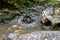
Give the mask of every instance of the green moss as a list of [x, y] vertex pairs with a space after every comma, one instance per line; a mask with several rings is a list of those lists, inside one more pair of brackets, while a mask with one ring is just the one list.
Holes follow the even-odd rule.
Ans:
[[0, 16], [0, 22], [4, 22], [4, 20], [3, 16]]
[[0, 20], [3, 19], [2, 15], [1, 17], [0, 15]]
[[11, 19], [15, 17], [15, 14], [13, 13], [9, 13], [8, 15], [8, 19]]
[[52, 3], [50, 2], [55, 3], [58, 1], [56, 0], [46, 0], [46, 3]]

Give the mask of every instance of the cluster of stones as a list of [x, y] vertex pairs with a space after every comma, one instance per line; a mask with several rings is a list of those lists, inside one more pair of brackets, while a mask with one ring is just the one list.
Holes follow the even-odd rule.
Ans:
[[60, 40], [60, 32], [58, 31], [41, 31], [37, 32], [34, 32], [27, 34], [20, 35], [16, 33], [11, 33], [3, 40]]

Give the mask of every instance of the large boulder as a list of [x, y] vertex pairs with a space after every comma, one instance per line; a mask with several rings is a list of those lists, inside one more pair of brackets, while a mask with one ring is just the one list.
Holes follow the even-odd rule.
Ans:
[[[60, 8], [59, 4], [55, 4], [53, 5], [52, 5], [48, 7], [44, 10], [43, 9], [42, 16], [42, 21], [45, 25], [46, 23], [49, 27], [51, 25], [48, 25], [49, 23], [48, 22], [50, 21], [52, 26], [53, 25], [59, 24], [60, 22]], [[47, 24], [46, 22], [47, 18], [49, 21], [47, 21]]]

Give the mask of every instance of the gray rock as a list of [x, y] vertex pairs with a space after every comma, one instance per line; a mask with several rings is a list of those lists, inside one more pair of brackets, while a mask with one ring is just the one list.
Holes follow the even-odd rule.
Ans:
[[[58, 31], [35, 31], [37, 32], [33, 32], [25, 34], [20, 35], [18, 36], [20, 37], [11, 37], [12, 40], [60, 40], [60, 32]], [[18, 34], [13, 33], [12, 35], [15, 35], [17, 36]], [[7, 36], [11, 35], [12, 34], [10, 34]], [[9, 40], [9, 37], [8, 38]]]
[[[59, 11], [60, 8], [55, 8], [53, 9], [53, 6], [48, 7], [42, 12], [42, 17], [43, 17], [42, 19], [46, 19], [46, 18], [49, 19], [52, 22], [52, 24], [60, 23], [60, 19], [59, 18], [60, 18]], [[54, 10], [54, 11], [53, 11]]]
[[[17, 18], [11, 21], [10, 24], [14, 24], [17, 23], [21, 25], [22, 26], [29, 27], [33, 27], [37, 25], [40, 21], [41, 17], [41, 13], [44, 8], [43, 8], [39, 6], [35, 7], [32, 7], [30, 11], [29, 9], [29, 12], [22, 14], [20, 18], [17, 19]], [[35, 11], [33, 13], [33, 10], [37, 10]], [[28, 15], [28, 17], [24, 17], [27, 15]], [[23, 21], [24, 19], [24, 23]], [[37, 11], [38, 11], [38, 12], [37, 13]]]
[[26, 14], [23, 18], [22, 22], [29, 23], [33, 22], [35, 20], [31, 18], [29, 14]]
[[2, 40], [13, 40], [10, 38], [5, 38]]

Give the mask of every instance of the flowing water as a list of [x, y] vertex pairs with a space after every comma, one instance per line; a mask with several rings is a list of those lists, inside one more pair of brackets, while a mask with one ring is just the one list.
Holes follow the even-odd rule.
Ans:
[[[32, 22], [27, 24], [27, 23], [23, 22], [23, 21], [21, 21], [23, 19], [23, 16], [22, 15], [17, 18], [15, 18], [9, 22], [8, 24], [2, 24], [0, 25], [0, 40], [2, 40], [7, 35], [10, 33], [14, 32], [14, 33], [17, 33], [22, 35], [22, 34], [27, 34], [27, 33], [30, 35], [29, 33], [31, 33], [31, 32], [37, 32], [42, 30], [43, 31], [44, 29], [42, 28], [42, 26], [41, 26], [41, 13], [42, 13], [42, 11], [44, 8], [42, 8], [38, 6], [38, 7], [34, 8], [32, 7], [32, 9], [30, 10], [30, 12], [28, 12], [29, 15], [31, 15], [31, 18], [34, 19], [35, 21]], [[45, 27], [46, 29], [50, 30], [49, 27]], [[34, 10], [32, 11], [32, 10]], [[36, 10], [38, 10], [36, 11]], [[49, 11], [49, 10], [48, 11]], [[51, 11], [51, 10], [50, 10]], [[24, 15], [24, 14], [23, 14]]]

